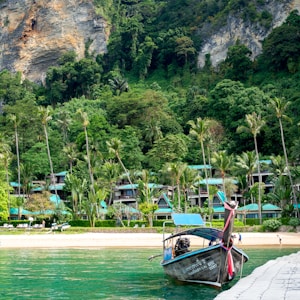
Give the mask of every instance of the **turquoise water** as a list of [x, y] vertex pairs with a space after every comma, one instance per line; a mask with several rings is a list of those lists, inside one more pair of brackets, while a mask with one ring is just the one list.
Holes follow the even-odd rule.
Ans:
[[[97, 249], [49, 250], [31, 249], [5, 250], [1, 249], [0, 254], [0, 299], [58, 299], [175, 299], [199, 299], [203, 300], [215, 298], [219, 291], [212, 288], [191, 284], [183, 284], [174, 281], [165, 276], [159, 264], [160, 258], [149, 261], [148, 257], [154, 254], [158, 254], [160, 250], [146, 249]], [[261, 249], [257, 250], [249, 249], [244, 251], [250, 256], [250, 261], [244, 265], [243, 276], [250, 274], [253, 269], [271, 259], [296, 252], [300, 249]], [[236, 282], [231, 282], [225, 289], [229, 287]]]

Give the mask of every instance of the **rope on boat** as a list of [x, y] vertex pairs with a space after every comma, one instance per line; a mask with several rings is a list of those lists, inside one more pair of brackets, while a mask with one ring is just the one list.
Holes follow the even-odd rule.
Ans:
[[232, 247], [232, 244], [230, 247], [226, 247], [223, 242], [222, 244], [221, 242], [221, 247], [228, 252], [226, 257], [227, 263], [227, 269], [230, 281], [234, 276], [235, 274], [233, 259], [231, 251]]
[[225, 209], [229, 210], [230, 212], [228, 217], [226, 221], [226, 224], [224, 225], [223, 232], [226, 230], [229, 225], [229, 224], [234, 213], [237, 207], [237, 203], [236, 205], [233, 209], [227, 202], [224, 202], [224, 205]]
[[[225, 251], [226, 249], [227, 254], [226, 258], [227, 262], [227, 268], [229, 279], [230, 280], [234, 277], [235, 273], [233, 259], [231, 251], [233, 244], [233, 242], [231, 238], [228, 240], [224, 241], [224, 238], [221, 244], [221, 246]], [[224, 202], [224, 205], [225, 209], [229, 211], [229, 215], [228, 216], [225, 224], [223, 229], [223, 233], [226, 231], [234, 215], [236, 209], [238, 205], [237, 204], [233, 207], [232, 207], [226, 202]], [[227, 244], [226, 246], [224, 243], [225, 241]]]
[[153, 255], [148, 258], [149, 261], [152, 261], [154, 258], [162, 256], [162, 254], [156, 254], [158, 255]]

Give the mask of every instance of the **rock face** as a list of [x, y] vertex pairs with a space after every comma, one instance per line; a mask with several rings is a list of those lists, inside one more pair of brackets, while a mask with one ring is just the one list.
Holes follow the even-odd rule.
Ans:
[[[261, 10], [267, 10], [273, 17], [273, 22], [271, 28], [267, 30], [258, 24], [248, 23], [244, 22], [241, 18], [236, 17], [230, 14], [227, 19], [227, 24], [219, 30], [211, 35], [206, 39], [198, 56], [198, 65], [201, 69], [205, 64], [205, 58], [206, 54], [210, 54], [211, 62], [213, 66], [217, 66], [221, 62], [225, 60], [228, 48], [236, 43], [237, 40], [240, 40], [242, 44], [246, 45], [252, 52], [252, 59], [262, 52], [262, 41], [269, 35], [273, 28], [280, 26], [284, 22], [291, 11], [296, 10], [300, 11], [300, 0], [284, 0], [280, 1], [270, 0], [266, 0]], [[208, 27], [202, 29], [202, 31], [210, 31], [209, 25]]]
[[[89, 53], [98, 54], [106, 52], [107, 41], [110, 33], [106, 21], [95, 13], [95, 8], [92, 0], [0, 0], [0, 70], [7, 69], [13, 72], [21, 71], [22, 75], [32, 81], [43, 82], [48, 68], [57, 64], [57, 59], [67, 51], [74, 50], [79, 58], [83, 58], [87, 44]], [[260, 9], [269, 11], [273, 17], [273, 23], [269, 31], [259, 25], [245, 22], [240, 18], [230, 14], [227, 19], [227, 24], [214, 33], [208, 24], [200, 30], [206, 37], [198, 56], [198, 66], [203, 67], [205, 63], [205, 55], [209, 53], [213, 67], [217, 65], [226, 58], [228, 47], [233, 46], [238, 39], [251, 50], [253, 58], [262, 52], [262, 42], [274, 27], [280, 26], [292, 10], [296, 9], [300, 12], [300, 0], [266, 0]]]
[[89, 45], [88, 51], [95, 54], [104, 53], [106, 49], [108, 33], [106, 23], [104, 19], [96, 15], [92, 0], [8, 0], [0, 2], [0, 70], [7, 69], [13, 72], [19, 71], [27, 78], [32, 81], [41, 82], [45, 77], [46, 71], [49, 66], [56, 65], [58, 58], [67, 51], [73, 50], [77, 53], [78, 59], [84, 57], [84, 53], [87, 45]]

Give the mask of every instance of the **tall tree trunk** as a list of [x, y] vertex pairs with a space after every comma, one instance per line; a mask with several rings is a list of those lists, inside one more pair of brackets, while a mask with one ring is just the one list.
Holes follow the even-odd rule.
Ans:
[[21, 191], [20, 193], [21, 189], [20, 166], [20, 161], [19, 148], [19, 144], [18, 135], [17, 126], [15, 126], [15, 134], [16, 148], [17, 160], [18, 176], [18, 197], [20, 197]]
[[10, 198], [9, 179], [9, 175], [8, 168], [6, 168], [6, 177], [7, 187], [7, 191], [8, 207], [8, 211], [9, 223], [11, 220], [10, 213], [11, 203]]
[[43, 125], [44, 129], [45, 136], [46, 140], [46, 144], [48, 157], [50, 167], [51, 177], [51, 183], [54, 187], [56, 198], [56, 204], [58, 204], [58, 195], [56, 185], [54, 174], [52, 161], [51, 156], [49, 144], [48, 138], [48, 134], [46, 125]]
[[124, 165], [118, 153], [118, 151], [116, 154], [117, 158], [123, 169], [126, 174], [126, 176], [131, 186], [133, 194], [134, 199], [136, 195], [133, 184], [130, 178], [128, 171]]
[[261, 205], [261, 176], [260, 167], [259, 156], [257, 143], [256, 136], [254, 136], [255, 152], [256, 152], [257, 162], [257, 167], [259, 179], [258, 192], [258, 207], [259, 221], [260, 225], [262, 224], [262, 220]]
[[89, 147], [89, 143], [87, 131], [86, 127], [84, 127], [85, 138], [86, 142], [86, 148], [88, 164], [89, 173], [91, 182], [91, 187], [93, 194], [94, 195], [95, 195], [94, 182], [93, 174], [90, 160]]
[[286, 166], [287, 171], [291, 186], [293, 197], [293, 201], [296, 207], [296, 216], [298, 217], [300, 216], [299, 213], [298, 203], [293, 182], [290, 171], [289, 166], [287, 154], [285, 143], [283, 128], [281, 118], [279, 118], [280, 129], [281, 135], [282, 143], [284, 154]]
[[180, 185], [178, 181], [177, 182], [177, 190], [178, 204], [178, 210], [181, 211], [181, 200], [180, 189]]
[[[205, 176], [206, 186], [208, 198], [208, 206], [211, 210], [212, 207], [212, 204], [210, 200], [209, 193], [209, 192], [208, 175], [206, 165], [206, 159], [205, 154], [203, 141], [201, 139], [201, 145], [202, 155], [204, 166]], [[211, 221], [211, 218], [210, 219]]]

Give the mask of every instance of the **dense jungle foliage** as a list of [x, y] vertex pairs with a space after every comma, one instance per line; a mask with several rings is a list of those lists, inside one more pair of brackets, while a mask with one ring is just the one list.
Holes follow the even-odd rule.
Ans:
[[[112, 184], [115, 171], [122, 174], [122, 170], [114, 171], [113, 167], [117, 162], [130, 171], [146, 169], [157, 172], [163, 170], [166, 163], [204, 164], [201, 146], [203, 140], [208, 164], [213, 152], [225, 150], [227, 155], [239, 156], [254, 149], [253, 132], [236, 130], [247, 126], [246, 116], [255, 113], [263, 119], [265, 124], [257, 133], [257, 141], [260, 158], [283, 156], [282, 137], [278, 120], [282, 121], [285, 143], [290, 163], [294, 165], [298, 163], [300, 152], [299, 124], [300, 120], [300, 16], [293, 11], [283, 25], [273, 30], [263, 43], [263, 53], [253, 61], [250, 60], [251, 51], [238, 41], [235, 45], [229, 48], [226, 60], [216, 68], [211, 67], [209, 55], [203, 69], [197, 69], [197, 54], [207, 33], [202, 26], [210, 19], [210, 30], [223, 24], [229, 12], [238, 14], [248, 21], [257, 22], [268, 28], [273, 18], [266, 10], [256, 8], [261, 4], [262, 8], [265, 1], [217, 1], [179, 0], [175, 1], [133, 0], [97, 0], [97, 11], [111, 23], [112, 29], [107, 54], [94, 56], [86, 51], [86, 57], [78, 60], [74, 52], [64, 54], [55, 66], [49, 68], [44, 85], [40, 86], [27, 80], [22, 81], [19, 74], [12, 74], [5, 70], [0, 73], [1, 125], [1, 149], [3, 170], [9, 170], [9, 181], [17, 181], [21, 175], [21, 182], [29, 182], [33, 179], [44, 179], [46, 175], [51, 173], [51, 163], [54, 172], [66, 170], [94, 185], [107, 186]], [[208, 134], [202, 137], [190, 134], [197, 120], [212, 120]], [[5, 183], [5, 171], [0, 176]], [[281, 105], [280, 116], [276, 103]], [[232, 170], [225, 172], [234, 174]]]

